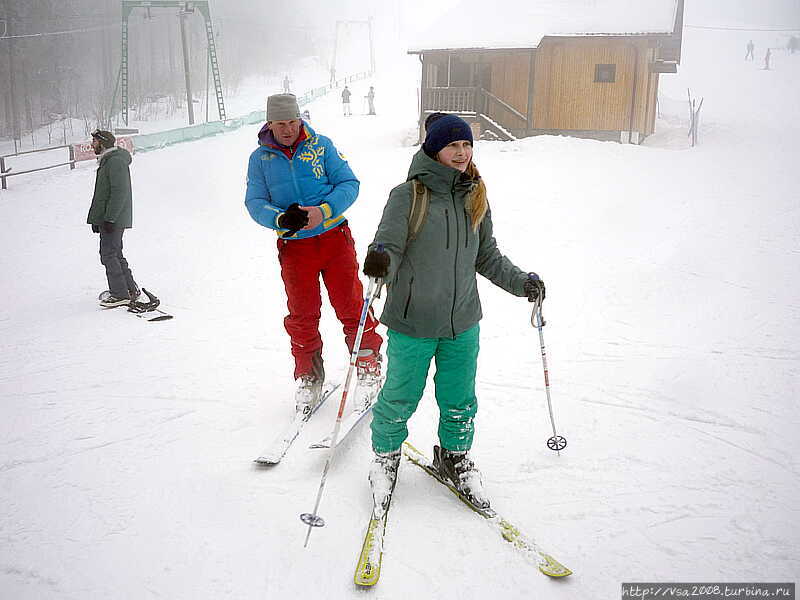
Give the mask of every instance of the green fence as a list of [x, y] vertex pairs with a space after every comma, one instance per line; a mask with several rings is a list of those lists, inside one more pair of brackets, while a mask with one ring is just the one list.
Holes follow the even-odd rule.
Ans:
[[162, 148], [179, 143], [197, 140], [235, 130], [247, 125], [265, 122], [265, 111], [255, 111], [246, 116], [224, 121], [216, 121], [175, 129], [147, 134], [140, 134], [133, 136], [135, 152], [145, 152]]
[[[266, 119], [266, 111], [254, 111], [244, 116], [223, 121], [218, 121], [148, 134], [139, 134], [131, 137], [135, 153], [160, 149], [174, 144], [196, 140], [236, 130], [247, 125], [263, 124]], [[0, 155], [0, 189], [7, 190], [7, 179], [11, 177], [64, 166], [74, 169], [76, 161], [85, 160], [74, 156], [73, 144], [50, 148], [38, 149], [6, 155]], [[68, 149], [69, 160], [61, 160], [57, 163], [37, 166], [36, 168], [24, 170], [13, 170], [6, 165], [6, 159], [22, 155], [61, 149]], [[362, 72], [310, 90], [298, 97], [298, 105], [302, 107], [326, 95], [343, 84], [366, 79], [371, 76], [372, 72]]]

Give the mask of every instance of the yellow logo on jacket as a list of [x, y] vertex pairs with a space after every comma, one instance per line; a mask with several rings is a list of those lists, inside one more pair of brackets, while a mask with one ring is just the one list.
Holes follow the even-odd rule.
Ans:
[[324, 156], [325, 151], [325, 147], [319, 145], [319, 136], [314, 136], [313, 138], [309, 139], [302, 153], [297, 156], [298, 159], [304, 162], [310, 163], [315, 178], [319, 179], [325, 174], [324, 167], [321, 160]]

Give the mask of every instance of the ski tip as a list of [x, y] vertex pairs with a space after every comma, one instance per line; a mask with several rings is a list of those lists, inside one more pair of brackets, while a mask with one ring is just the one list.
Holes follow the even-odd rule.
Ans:
[[370, 520], [354, 576], [354, 582], [357, 587], [362, 588], [368, 588], [373, 586], [378, 583], [380, 577], [382, 557], [382, 528], [384, 521], [373, 516]]
[[272, 466], [279, 464], [280, 460], [273, 457], [269, 457], [261, 456], [253, 460], [253, 463], [259, 466], [267, 467]]
[[[357, 587], [364, 588], [372, 587], [378, 583], [380, 576], [380, 572], [381, 568], [380, 559], [376, 562], [372, 562], [366, 555], [362, 555], [356, 570], [354, 577], [354, 582]], [[369, 552], [366, 547], [364, 552]]]
[[379, 573], [373, 573], [375, 574], [370, 573], [363, 575], [360, 573], [355, 575], [354, 581], [355, 585], [361, 588], [368, 588], [374, 586], [378, 582], [379, 578]]
[[539, 558], [543, 559], [539, 565], [539, 570], [546, 575], [553, 578], [561, 578], [566, 577], [572, 574], [572, 571], [568, 568], [560, 563], [552, 557], [546, 554], [541, 554]]

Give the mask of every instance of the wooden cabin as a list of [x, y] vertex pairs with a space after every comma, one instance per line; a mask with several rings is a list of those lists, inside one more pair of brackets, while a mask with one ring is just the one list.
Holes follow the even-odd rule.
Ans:
[[431, 112], [455, 113], [471, 123], [477, 138], [506, 140], [541, 134], [568, 135], [637, 144], [654, 132], [659, 75], [676, 72], [680, 59], [684, 0], [501, 0], [489, 9], [483, 0], [466, 0], [420, 35], [408, 52], [420, 56], [422, 72], [420, 95], [420, 139], [424, 139], [424, 121]]

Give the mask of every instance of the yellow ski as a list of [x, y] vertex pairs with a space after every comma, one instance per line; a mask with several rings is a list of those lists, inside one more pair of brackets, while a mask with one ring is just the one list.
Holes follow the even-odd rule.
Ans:
[[354, 581], [357, 586], [364, 587], [373, 586], [378, 582], [380, 575], [383, 545], [383, 537], [385, 529], [386, 519], [386, 514], [381, 518], [377, 518], [373, 515], [369, 523], [355, 572]]
[[500, 534], [503, 539], [508, 542], [527, 559], [536, 563], [539, 570], [546, 575], [556, 578], [569, 576], [573, 572], [548, 554], [542, 551], [535, 542], [524, 535], [517, 528], [491, 508], [485, 509], [474, 505], [465, 497], [449, 482], [440, 478], [438, 472], [434, 469], [430, 460], [420, 451], [408, 442], [403, 442], [403, 453], [407, 459], [443, 484], [471, 509], [486, 519]]

